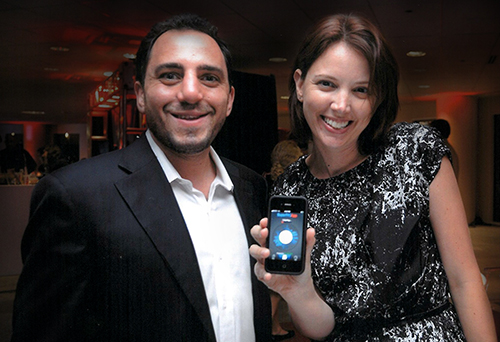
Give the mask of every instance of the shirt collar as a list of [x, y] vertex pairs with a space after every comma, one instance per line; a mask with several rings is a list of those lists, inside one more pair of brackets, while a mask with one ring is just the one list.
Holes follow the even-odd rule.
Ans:
[[[153, 138], [150, 130], [146, 130], [146, 136], [147, 140], [156, 157], [162, 168], [169, 183], [171, 183], [177, 180], [184, 180], [180, 175], [175, 168], [171, 163]], [[210, 155], [216, 167], [217, 171], [217, 175], [214, 180], [213, 185], [220, 185], [229, 191], [233, 190], [234, 186], [220, 158], [215, 151], [211, 145], [210, 147]]]

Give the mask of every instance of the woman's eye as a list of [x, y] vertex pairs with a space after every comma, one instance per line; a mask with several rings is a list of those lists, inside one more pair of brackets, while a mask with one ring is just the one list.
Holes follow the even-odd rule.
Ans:
[[326, 81], [319, 81], [318, 84], [323, 87], [335, 87], [335, 86], [332, 82]]
[[368, 88], [364, 87], [359, 87], [355, 89], [356, 92], [364, 94], [368, 94]]

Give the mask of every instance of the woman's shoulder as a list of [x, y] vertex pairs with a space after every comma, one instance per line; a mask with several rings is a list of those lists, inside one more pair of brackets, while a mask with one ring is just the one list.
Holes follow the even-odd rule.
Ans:
[[450, 156], [450, 152], [444, 141], [440, 136], [438, 131], [432, 127], [416, 123], [399, 122], [393, 125], [389, 132], [388, 139], [388, 144], [384, 154], [392, 160], [398, 160], [408, 168], [411, 165], [425, 165], [428, 170], [429, 176], [432, 179], [444, 156]]
[[288, 166], [285, 170], [276, 180], [273, 185], [273, 194], [281, 193], [284, 189], [289, 189], [300, 187], [300, 184], [304, 181], [307, 176], [308, 170], [305, 160], [307, 157], [307, 155], [302, 156], [296, 161]]
[[437, 136], [434, 128], [418, 123], [398, 122], [393, 125], [389, 131], [389, 140], [402, 139], [410, 139], [414, 140], [416, 138], [420, 138], [427, 135], [433, 135]]
[[407, 150], [412, 153], [429, 149], [433, 149], [443, 144], [443, 141], [435, 128], [418, 123], [398, 122], [393, 125], [389, 131], [387, 140], [389, 148], [393, 147], [401, 151]]
[[309, 155], [304, 155], [300, 157], [294, 162], [289, 165], [280, 176], [290, 177], [292, 175], [298, 175], [303, 174], [308, 171], [308, 169], [306, 163], [306, 159]]

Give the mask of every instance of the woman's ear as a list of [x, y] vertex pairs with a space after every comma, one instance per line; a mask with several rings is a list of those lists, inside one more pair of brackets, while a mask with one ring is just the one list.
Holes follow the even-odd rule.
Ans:
[[298, 99], [301, 103], [303, 100], [303, 92], [302, 88], [303, 86], [304, 80], [302, 77], [302, 72], [300, 69], [296, 69], [298, 70], [295, 70], [294, 75], [293, 75], [296, 87], [297, 100]]

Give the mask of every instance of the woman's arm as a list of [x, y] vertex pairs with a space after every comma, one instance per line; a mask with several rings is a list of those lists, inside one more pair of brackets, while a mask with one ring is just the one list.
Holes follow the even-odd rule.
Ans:
[[466, 216], [457, 182], [449, 159], [445, 157], [442, 161], [440, 170], [430, 186], [430, 217], [441, 256], [449, 282], [453, 301], [457, 310], [467, 341], [497, 341], [491, 308], [484, 288], [470, 238]]
[[309, 227], [306, 237], [306, 269], [301, 275], [291, 276], [266, 273], [264, 265], [264, 260], [268, 257], [270, 253], [269, 249], [264, 248], [266, 239], [268, 234], [267, 223], [267, 219], [262, 219], [259, 225], [254, 226], [251, 231], [252, 235], [259, 244], [250, 246], [250, 254], [258, 261], [255, 266], [255, 273], [258, 279], [271, 289], [280, 294], [287, 303], [294, 326], [305, 336], [316, 340], [320, 340], [328, 336], [333, 330], [335, 323], [333, 311], [316, 291], [311, 275], [310, 257], [312, 248], [315, 241], [314, 230]]

